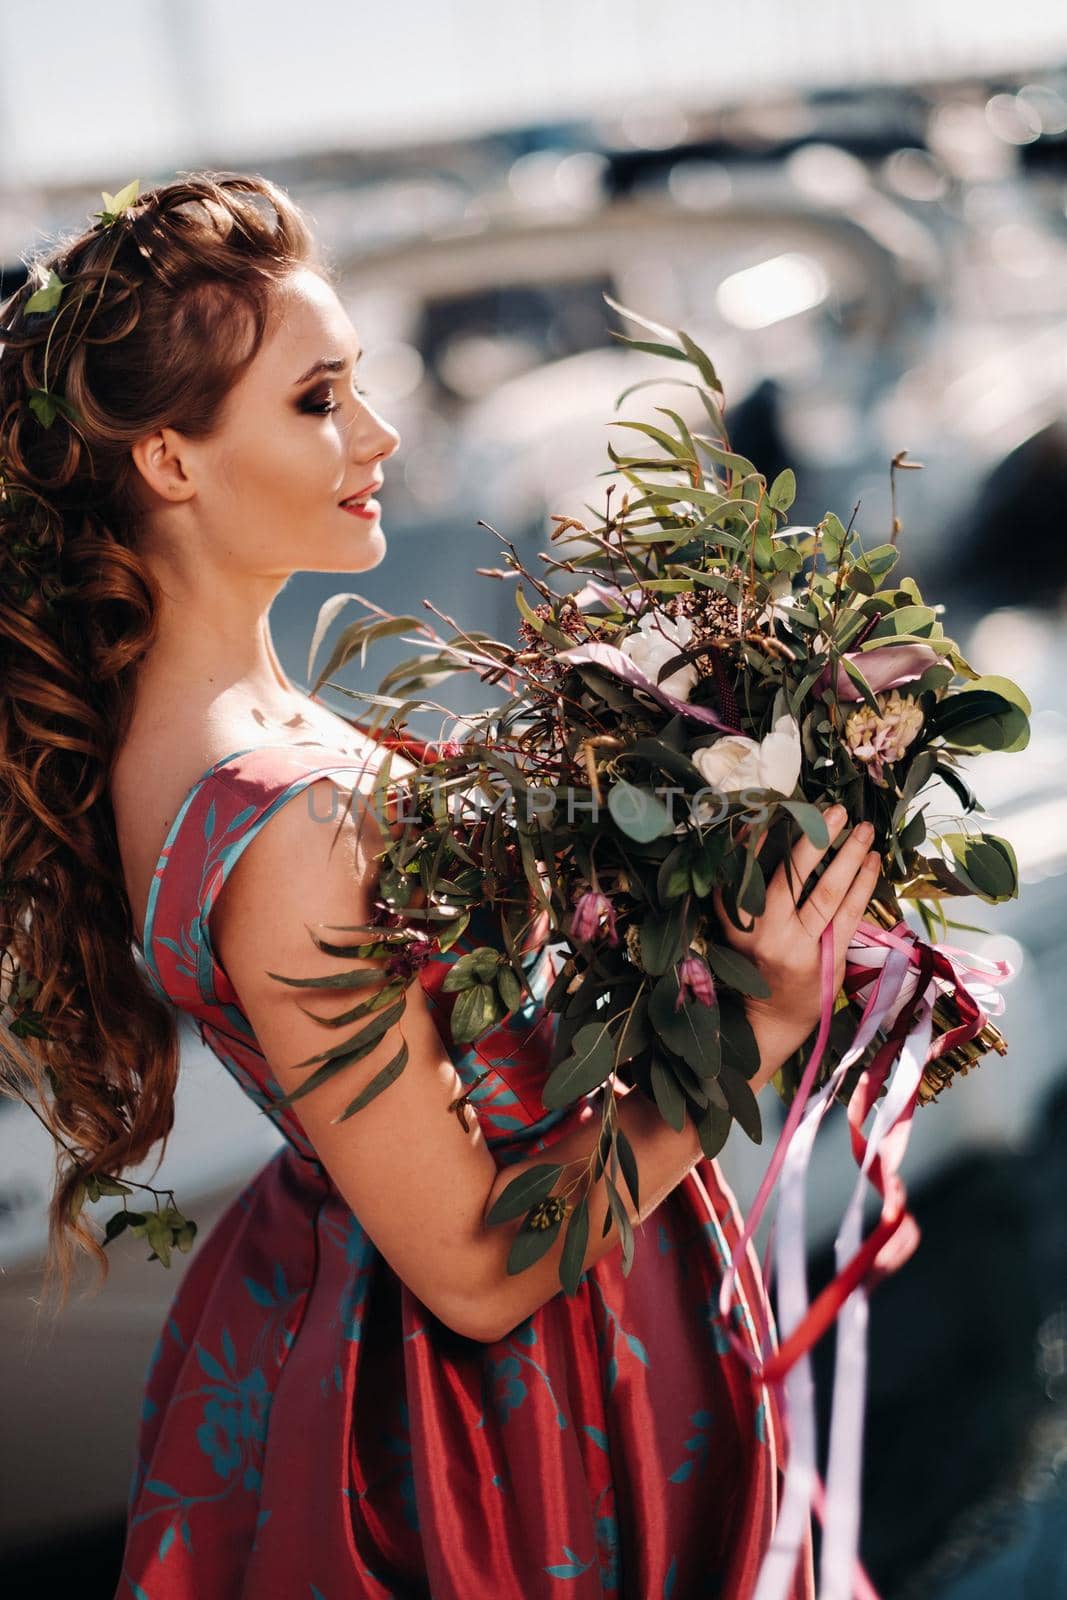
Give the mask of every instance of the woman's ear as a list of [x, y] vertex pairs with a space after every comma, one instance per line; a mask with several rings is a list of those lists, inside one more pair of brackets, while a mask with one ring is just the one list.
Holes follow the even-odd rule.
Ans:
[[132, 459], [145, 484], [163, 501], [174, 504], [189, 500], [195, 493], [190, 461], [184, 448], [185, 442], [180, 434], [171, 428], [164, 427], [136, 442], [131, 449]]

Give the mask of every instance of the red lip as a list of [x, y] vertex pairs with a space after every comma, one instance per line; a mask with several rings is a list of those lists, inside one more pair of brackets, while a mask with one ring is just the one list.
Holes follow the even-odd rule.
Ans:
[[344, 505], [348, 502], [362, 500], [374, 494], [381, 489], [384, 480], [380, 478], [345, 497], [339, 504]]

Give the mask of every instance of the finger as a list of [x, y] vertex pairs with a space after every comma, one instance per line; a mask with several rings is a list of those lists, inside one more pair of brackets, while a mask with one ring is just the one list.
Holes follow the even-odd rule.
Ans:
[[833, 919], [835, 952], [838, 959], [842, 958], [867, 909], [878, 882], [882, 864], [878, 851], [872, 851], [863, 860]]
[[828, 924], [835, 916], [854, 880], [874, 837], [874, 831], [869, 823], [860, 823], [839, 848], [835, 857], [797, 911], [798, 919], [810, 937], [817, 939]]
[[841, 834], [847, 822], [847, 812], [843, 806], [833, 806], [824, 815], [829, 841], [826, 846], [817, 846], [804, 834], [780, 863], [768, 886], [768, 900], [788, 898], [788, 903], [795, 909], [801, 899], [805, 883], [825, 855], [830, 846]]

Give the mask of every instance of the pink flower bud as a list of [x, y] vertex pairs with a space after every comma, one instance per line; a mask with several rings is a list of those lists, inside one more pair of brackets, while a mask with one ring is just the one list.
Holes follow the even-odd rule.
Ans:
[[685, 1003], [694, 1002], [710, 1007], [716, 1005], [716, 992], [711, 973], [707, 965], [700, 957], [691, 954], [685, 957], [679, 966], [679, 991], [674, 1008], [679, 1011]]
[[603, 935], [607, 942], [613, 945], [618, 945], [615, 912], [609, 899], [602, 892], [590, 890], [583, 893], [576, 902], [571, 923], [571, 934], [577, 942], [591, 942], [601, 931], [601, 921], [604, 923]]

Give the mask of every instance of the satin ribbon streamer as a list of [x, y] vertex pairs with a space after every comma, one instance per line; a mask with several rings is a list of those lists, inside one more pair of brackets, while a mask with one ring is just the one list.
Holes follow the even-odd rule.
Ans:
[[[817, 1037], [767, 1170], [720, 1287], [719, 1316], [726, 1335], [757, 1381], [775, 1386], [788, 1424], [789, 1452], [780, 1514], [758, 1576], [753, 1600], [786, 1600], [813, 1503], [824, 1525], [818, 1600], [878, 1600], [858, 1557], [868, 1290], [908, 1259], [919, 1241], [919, 1229], [906, 1209], [906, 1192], [899, 1174], [925, 1063], [981, 1031], [988, 1014], [1000, 1015], [1005, 1005], [995, 986], [1014, 975], [1009, 963], [988, 961], [952, 946], [926, 944], [902, 921], [889, 931], [862, 923], [847, 951], [844, 992], [865, 1002], [853, 1042], [821, 1090], [812, 1092], [828, 1039], [835, 997], [832, 927], [821, 938], [821, 1014]], [[860, 1171], [835, 1242], [835, 1278], [810, 1304], [806, 1270], [805, 1209], [807, 1174], [816, 1134], [845, 1077], [880, 1031], [887, 1037], [859, 1079], [847, 1104], [851, 1146]], [[729, 1314], [737, 1270], [780, 1176], [781, 1189], [774, 1222], [780, 1344], [775, 1350], [766, 1320], [758, 1330], [760, 1359], [730, 1329]], [[817, 1472], [814, 1391], [809, 1350], [835, 1320], [839, 1321], [825, 1493]], [[940, 993], [952, 993], [961, 1023], [934, 1038], [932, 1008]], [[883, 1198], [881, 1218], [863, 1240], [863, 1198], [869, 1182]], [[863, 1137], [862, 1124], [878, 1102], [869, 1136]]]

